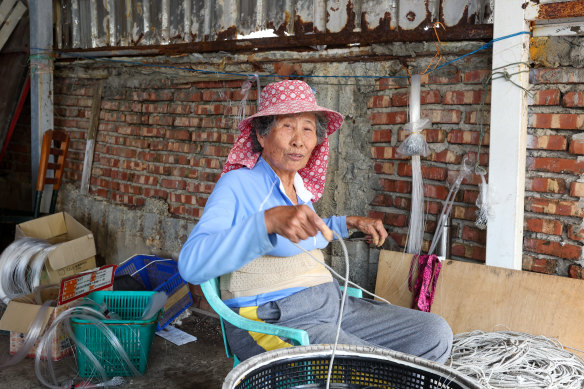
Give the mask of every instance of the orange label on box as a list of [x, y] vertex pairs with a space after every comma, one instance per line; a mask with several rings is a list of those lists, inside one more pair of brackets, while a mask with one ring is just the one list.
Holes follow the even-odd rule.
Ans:
[[59, 295], [59, 305], [78, 299], [92, 292], [104, 289], [110, 287], [113, 283], [116, 265], [106, 265], [94, 271], [82, 273], [65, 278], [61, 281], [61, 285]]

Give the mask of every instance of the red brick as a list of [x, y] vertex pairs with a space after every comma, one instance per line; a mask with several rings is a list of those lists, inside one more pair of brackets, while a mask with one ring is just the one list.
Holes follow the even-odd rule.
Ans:
[[571, 67], [564, 67], [560, 68], [535, 68], [530, 70], [530, 84], [568, 84], [581, 83], [584, 78], [584, 69]]
[[538, 90], [533, 93], [533, 97], [529, 97], [529, 105], [545, 105], [550, 106], [555, 105], [559, 105], [560, 101], [560, 89], [549, 89], [547, 90]]
[[186, 183], [184, 180], [170, 179], [162, 179], [160, 183], [160, 184], [163, 188], [172, 189], [184, 190], [186, 187]]
[[472, 206], [472, 207], [457, 205], [453, 205], [452, 208], [452, 218], [457, 219], [469, 220], [473, 221], [476, 220], [476, 207]]
[[583, 242], [584, 242], [584, 227], [581, 225], [570, 225], [568, 228], [568, 238], [572, 240]]
[[184, 167], [185, 166], [178, 166], [176, 167], [172, 167], [171, 170], [170, 175], [177, 177], [187, 178], [194, 179], [198, 178], [198, 170]]
[[448, 190], [446, 187], [438, 185], [425, 184], [424, 187], [424, 195], [429, 198], [430, 198], [445, 200], [448, 194]]
[[526, 203], [526, 210], [533, 212], [554, 215], [584, 217], [584, 211], [577, 201], [558, 200], [554, 200], [539, 198], [528, 197]]
[[383, 178], [379, 179], [380, 188], [386, 192], [411, 193], [411, 182], [409, 181], [389, 179]]
[[154, 186], [157, 185], [159, 179], [155, 176], [136, 174], [135, 174], [132, 180], [133, 183], [138, 184]]
[[186, 190], [191, 193], [202, 193], [211, 194], [212, 191], [214, 187], [214, 184], [210, 183], [196, 183], [189, 182], [187, 185]]
[[407, 225], [407, 216], [403, 214], [386, 214], [383, 218], [383, 223], [386, 225], [394, 226], [399, 227], [403, 227]]
[[422, 117], [430, 119], [431, 123], [435, 124], [440, 123], [452, 124], [456, 124], [460, 123], [461, 119], [461, 111], [457, 110], [425, 110], [420, 113]]
[[394, 93], [392, 96], [392, 105], [397, 107], [398, 106], [407, 106], [409, 103], [409, 93], [405, 92], [403, 93]]
[[584, 139], [573, 138], [570, 142], [569, 148], [569, 152], [572, 154], [579, 155], [584, 155]]
[[450, 150], [446, 149], [437, 153], [433, 152], [426, 158], [434, 162], [439, 162], [459, 165], [462, 160], [462, 155], [456, 154]]
[[[438, 129], [424, 129], [422, 133], [425, 137], [427, 143], [443, 143], [446, 138], [446, 131]], [[403, 129], [398, 130], [398, 141], [401, 142], [407, 138], [411, 133], [411, 131]]]
[[478, 228], [465, 225], [462, 230], [462, 236], [461, 236], [464, 241], [471, 241], [476, 242], [482, 245], [486, 245], [486, 230], [482, 230]]
[[[421, 166], [422, 178], [432, 180], [442, 181], [446, 178], [447, 174], [447, 169], [445, 168], [433, 166]], [[410, 163], [403, 162], [398, 164], [398, 175], [403, 176], [412, 177], [412, 168]]]
[[564, 179], [556, 178], [539, 177], [535, 177], [530, 179], [526, 179], [526, 189], [537, 192], [554, 193], [565, 193], [566, 184]]
[[202, 101], [203, 97], [201, 96], [203, 96], [202, 92], [198, 91], [181, 91], [175, 93], [175, 101], [190, 102], [195, 102]]
[[410, 158], [410, 157], [399, 154], [396, 147], [389, 147], [385, 146], [387, 147], [372, 147], [371, 149], [373, 158], [382, 159], [405, 159]]
[[563, 224], [559, 221], [553, 219], [531, 218], [526, 218], [526, 230], [539, 233], [543, 233], [551, 235], [561, 235], [563, 228]]
[[407, 79], [405, 78], [381, 78], [377, 83], [377, 89], [381, 91], [382, 90], [392, 89], [399, 88], [407, 87], [408, 83]]
[[394, 197], [393, 200], [393, 206], [399, 209], [408, 210], [412, 209], [411, 208], [411, 200], [410, 198], [400, 197]]
[[528, 170], [535, 170], [544, 172], [563, 173], [581, 174], [584, 173], [584, 161], [579, 161], [575, 159], [556, 158], [536, 157], [528, 157], [526, 163]]
[[578, 265], [573, 265], [573, 264], [569, 266], [568, 274], [569, 272], [569, 277], [574, 278], [580, 279], [584, 278], [584, 274], [582, 266]]
[[422, 76], [422, 81], [420, 81], [424, 84], [458, 84], [461, 80], [461, 72], [457, 70], [456, 72], [452, 71], [442, 72], [436, 73], [438, 72], [432, 72]]
[[575, 260], [579, 259], [581, 254], [581, 247], [576, 245], [566, 244], [568, 243], [563, 244], [559, 242], [554, 242], [545, 240], [530, 238], [526, 238], [524, 241], [524, 246], [526, 250], [532, 251], [541, 254], [549, 255], [566, 259]]
[[559, 135], [544, 135], [540, 136], [532, 135], [527, 135], [527, 148], [530, 149], [551, 150], [558, 151], [562, 151], [566, 150], [567, 146], [567, 140], [565, 136]]
[[[475, 131], [457, 130], [450, 130], [447, 137], [448, 143], [457, 144], [465, 144], [478, 145], [480, 138], [480, 132]], [[489, 145], [489, 133], [484, 134], [482, 141], [482, 145]]]
[[584, 182], [572, 182], [570, 186], [570, 196], [577, 197], [584, 197]]
[[528, 255], [524, 255], [522, 259], [522, 269], [526, 270], [546, 274], [555, 274], [557, 265], [557, 260], [553, 259], [538, 258]]
[[[480, 90], [457, 90], [455, 91], [447, 91], [444, 96], [443, 104], [448, 105], [456, 105], [477, 104], [481, 103], [483, 97], [484, 91]], [[489, 103], [490, 98], [488, 93], [485, 102]]]
[[371, 125], [390, 124], [402, 124], [407, 122], [407, 113], [404, 111], [399, 111], [397, 112], [385, 112], [373, 113], [370, 115]]
[[491, 75], [492, 71], [490, 69], [488, 70], [475, 70], [464, 72], [462, 78], [464, 83], [470, 83], [468, 84], [475, 83], [482, 83]]
[[485, 262], [485, 253], [486, 251], [484, 247], [469, 244], [459, 243], [453, 243], [451, 246], [451, 255], [456, 256], [462, 257], [478, 261]]
[[186, 140], [190, 140], [191, 138], [191, 132], [187, 130], [167, 130], [166, 133], [166, 137], [167, 139]]
[[143, 192], [144, 197], [149, 198], [157, 198], [165, 200], [168, 198], [168, 191], [163, 190], [155, 188], [145, 188], [144, 187]]
[[554, 113], [536, 113], [529, 115], [529, 127], [557, 129], [576, 130], [582, 129], [584, 125], [584, 114]]
[[174, 121], [174, 117], [170, 116], [157, 115], [155, 116], [150, 116], [148, 119], [148, 124], [153, 125], [169, 126], [173, 124]]
[[484, 111], [482, 111], [482, 116], [481, 114], [480, 116], [478, 111], [469, 111], [465, 112], [465, 121], [463, 121], [467, 124], [480, 125], [479, 121], [482, 117], [482, 124], [484, 128], [483, 131], [489, 131], [490, 118], [490, 114], [488, 109]]
[[384, 142], [386, 143], [391, 141], [391, 130], [387, 129], [385, 130], [374, 130], [373, 133], [372, 142], [375, 143], [380, 142]]
[[385, 206], [389, 207], [393, 205], [393, 200], [392, 196], [384, 193], [380, 193], [382, 194], [377, 194], [371, 202], [371, 205], [376, 206]]
[[562, 100], [562, 105], [566, 107], [584, 107], [584, 91], [580, 91], [576, 92], [572, 91], [571, 92], [567, 92], [564, 96]]
[[391, 97], [386, 95], [382, 96], [375, 96], [371, 97], [367, 104], [368, 109], [369, 108], [386, 108], [391, 107]]
[[391, 162], [375, 162], [374, 165], [374, 171], [379, 174], [394, 174], [395, 172], [395, 164]]

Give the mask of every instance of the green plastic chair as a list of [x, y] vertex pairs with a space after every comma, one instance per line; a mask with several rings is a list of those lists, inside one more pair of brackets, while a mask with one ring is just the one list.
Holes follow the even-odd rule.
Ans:
[[[218, 277], [205, 282], [200, 285], [203, 293], [209, 304], [220, 317], [222, 331], [224, 344], [227, 357], [234, 359], [234, 367], [240, 363], [239, 359], [231, 351], [226, 338], [223, 320], [225, 320], [231, 324], [246, 331], [250, 331], [287, 338], [296, 346], [306, 345], [310, 344], [308, 335], [305, 330], [291, 328], [263, 322], [254, 321], [240, 316], [227, 306], [220, 297], [219, 281]], [[362, 290], [354, 288], [347, 288], [347, 294], [354, 297], [362, 298]]]

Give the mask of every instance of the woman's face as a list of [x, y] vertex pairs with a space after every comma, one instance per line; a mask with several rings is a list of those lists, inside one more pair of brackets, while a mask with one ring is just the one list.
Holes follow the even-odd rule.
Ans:
[[263, 149], [262, 156], [277, 174], [281, 178], [287, 174], [293, 175], [307, 164], [313, 150], [317, 144], [316, 121], [316, 115], [313, 113], [300, 113], [300, 114], [276, 116], [276, 120], [274, 126], [268, 134], [264, 137], [258, 136], [258, 140]]

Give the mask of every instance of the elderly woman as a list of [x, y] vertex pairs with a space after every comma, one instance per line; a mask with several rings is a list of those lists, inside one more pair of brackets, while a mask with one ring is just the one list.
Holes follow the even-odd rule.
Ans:
[[[322, 219], [315, 213], [312, 203], [321, 197], [324, 189], [328, 152], [328, 137], [341, 126], [343, 119], [337, 112], [318, 106], [310, 87], [302, 81], [288, 80], [267, 85], [263, 90], [257, 113], [243, 120], [239, 125], [241, 133], [229, 155], [224, 171], [207, 202], [203, 214], [182, 249], [179, 258], [179, 270], [184, 279], [195, 285], [220, 275], [221, 296], [225, 303], [241, 315], [251, 319], [306, 330], [312, 344], [334, 343], [341, 293], [337, 282], [323, 265], [313, 259], [311, 255], [323, 261], [322, 249], [329, 243], [325, 236], [329, 228], [345, 239], [349, 229], [357, 229], [370, 236], [374, 245], [381, 245], [388, 235], [380, 220], [358, 216], [334, 216]], [[339, 343], [383, 347], [441, 362], [448, 358], [452, 342], [452, 333], [447, 323], [439, 316], [370, 300], [349, 297], [344, 308]], [[267, 350], [291, 346], [286, 339], [244, 331], [226, 323], [226, 334], [232, 350], [241, 361]]]

